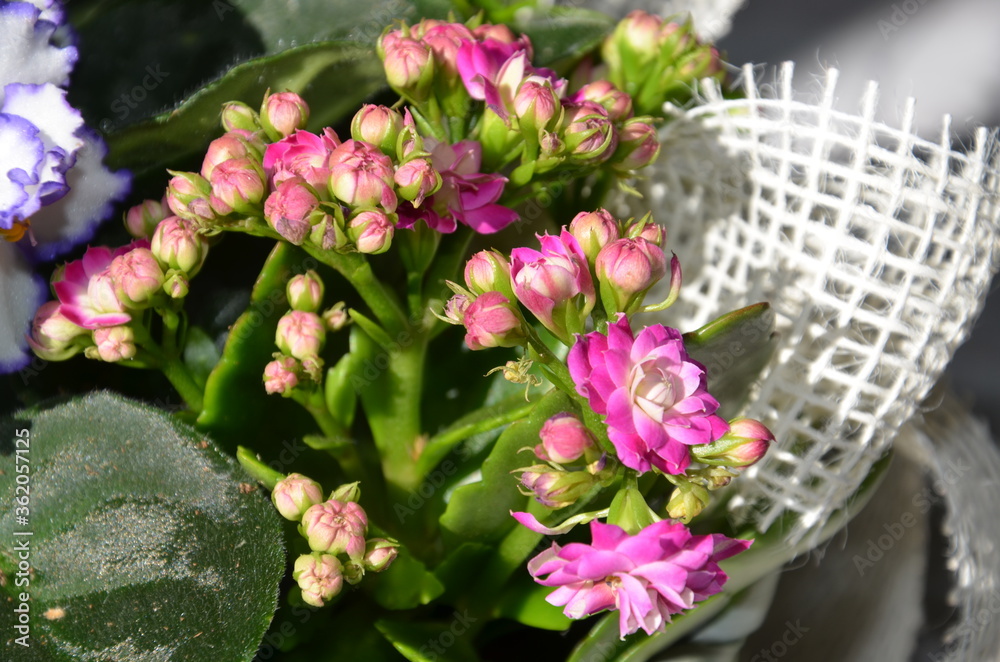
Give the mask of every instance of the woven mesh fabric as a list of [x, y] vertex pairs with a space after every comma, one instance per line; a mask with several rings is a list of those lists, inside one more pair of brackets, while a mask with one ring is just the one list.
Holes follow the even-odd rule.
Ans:
[[[937, 144], [914, 136], [911, 102], [898, 129], [874, 121], [877, 87], [870, 86], [855, 115], [833, 109], [837, 72], [830, 71], [816, 100], [803, 99], [792, 92], [792, 65], [787, 63], [767, 86], [750, 66], [743, 69], [745, 99], [724, 100], [718, 88], [706, 87], [704, 103], [678, 114], [664, 129], [662, 155], [640, 187], [645, 199], [620, 198], [618, 213], [640, 214], [649, 208], [668, 231], [668, 247], [679, 255], [685, 273], [681, 299], [667, 314], [666, 323], [689, 331], [726, 312], [761, 300], [772, 303], [780, 336], [778, 349], [744, 413], [767, 423], [778, 440], [765, 460], [744, 472], [731, 505], [735, 515], [765, 530], [781, 518], [790, 539], [798, 539], [828, 519], [858, 487], [939, 376], [979, 313], [1000, 253], [997, 135], [981, 129], [967, 151], [953, 150], [947, 117]], [[713, 361], [722, 368], [731, 357], [719, 356]]]

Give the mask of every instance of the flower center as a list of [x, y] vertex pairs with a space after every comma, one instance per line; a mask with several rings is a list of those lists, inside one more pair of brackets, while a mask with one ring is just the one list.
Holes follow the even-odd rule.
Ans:
[[630, 392], [633, 401], [647, 416], [658, 422], [662, 421], [665, 411], [671, 408], [675, 403], [676, 391], [672, 375], [664, 373], [654, 366], [640, 363], [633, 367], [630, 377]]

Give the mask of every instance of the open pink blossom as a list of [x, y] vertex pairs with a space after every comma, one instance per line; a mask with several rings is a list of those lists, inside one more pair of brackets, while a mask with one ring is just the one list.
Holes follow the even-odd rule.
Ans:
[[504, 64], [519, 52], [527, 54], [528, 42], [505, 42], [490, 38], [486, 38], [481, 41], [466, 41], [457, 49], [457, 70], [470, 96], [475, 99], [482, 100], [486, 98], [486, 86], [496, 84]]
[[134, 248], [149, 248], [149, 241], [138, 240], [128, 245], [115, 250], [102, 246], [88, 248], [81, 259], [67, 263], [61, 275], [52, 285], [59, 300], [61, 313], [67, 320], [87, 330], [127, 324], [132, 318], [117, 297], [108, 269], [115, 258], [130, 252]]
[[276, 186], [289, 177], [297, 176], [302, 178], [319, 192], [326, 192], [330, 175], [329, 160], [330, 155], [340, 144], [339, 136], [331, 129], [326, 128], [322, 136], [301, 130], [297, 131], [291, 135], [267, 146], [263, 159], [263, 167], [271, 185]]
[[727, 423], [715, 413], [720, 403], [706, 391], [706, 369], [688, 356], [679, 331], [662, 325], [649, 326], [634, 336], [627, 317], [621, 316], [617, 322], [609, 325], [607, 335], [595, 332], [579, 337], [568, 355], [568, 368], [578, 391], [598, 414], [605, 415], [610, 439], [624, 465], [641, 472], [655, 468], [670, 474], [681, 474], [691, 462], [687, 446], [714, 442], [729, 430]]
[[563, 613], [569, 618], [578, 619], [609, 609], [618, 609], [621, 638], [642, 628], [648, 635], [660, 630], [676, 614], [719, 592], [728, 579], [717, 563], [747, 549], [753, 541], [726, 538], [720, 534], [694, 536], [684, 525], [664, 520], [648, 526], [632, 537], [618, 526], [591, 521], [592, 544], [573, 543], [562, 546], [555, 544], [528, 562], [528, 570], [538, 584], [559, 587], [545, 599], [551, 604], [564, 607]]

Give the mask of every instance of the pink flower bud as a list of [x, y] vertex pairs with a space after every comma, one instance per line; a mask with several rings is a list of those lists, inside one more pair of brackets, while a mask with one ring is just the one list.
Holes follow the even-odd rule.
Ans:
[[615, 36], [620, 36], [627, 44], [628, 49], [635, 53], [643, 55], [645, 60], [655, 58], [659, 50], [660, 35], [663, 21], [660, 17], [641, 10], [635, 10], [628, 14], [615, 31]]
[[[475, 27], [472, 31], [472, 35], [477, 39], [481, 41], [491, 39], [506, 44], [514, 44], [518, 42], [517, 38], [507, 25], [485, 23]], [[527, 37], [523, 37], [524, 42], [523, 47], [530, 52], [530, 42]]]
[[124, 215], [124, 224], [130, 235], [137, 239], [150, 238], [159, 222], [169, 215], [166, 200], [160, 201], [148, 199], [138, 205], [131, 207]]
[[310, 114], [309, 108], [305, 101], [297, 94], [290, 92], [284, 92], [265, 96], [260, 113], [260, 121], [265, 131], [271, 139], [276, 140], [290, 135], [297, 130], [306, 128]]
[[617, 146], [618, 139], [616, 130], [605, 109], [596, 103], [587, 101], [577, 104], [569, 103], [565, 107], [563, 139], [572, 159], [582, 164], [595, 164], [606, 160], [612, 156]]
[[358, 502], [361, 496], [359, 482], [355, 482], [344, 484], [337, 487], [330, 495], [330, 499], [345, 502]]
[[584, 471], [556, 471], [546, 465], [535, 465], [522, 470], [520, 480], [522, 493], [531, 496], [545, 507], [556, 509], [571, 505], [590, 490], [596, 482], [595, 477]]
[[[102, 327], [94, 330], [94, 341], [99, 359], [108, 362], [114, 362], [131, 359], [135, 356], [137, 349], [135, 343], [134, 333], [130, 327], [126, 326]], [[88, 353], [91, 358], [98, 358], [92, 356]]]
[[631, 313], [642, 304], [642, 297], [652, 286], [666, 275], [666, 258], [659, 247], [641, 238], [624, 238], [613, 241], [601, 250], [595, 261], [595, 272], [599, 281], [601, 298], [607, 312], [610, 316], [615, 312]]
[[471, 304], [469, 297], [460, 294], [456, 294], [449, 299], [445, 304], [443, 312], [444, 320], [455, 325], [464, 325], [464, 320], [466, 312]]
[[257, 112], [245, 103], [234, 101], [224, 104], [221, 115], [221, 123], [223, 128], [226, 132], [237, 130], [242, 130], [252, 132], [256, 132], [262, 129], [260, 120]]
[[287, 394], [298, 385], [299, 380], [298, 375], [299, 364], [292, 357], [283, 357], [270, 362], [265, 366], [263, 378], [265, 390], [268, 394]]
[[751, 466], [763, 458], [775, 438], [768, 428], [758, 421], [740, 417], [729, 422], [729, 431], [716, 441], [709, 444], [691, 447], [691, 451], [696, 461], [715, 466], [738, 467]]
[[164, 291], [172, 298], [178, 299], [186, 297], [189, 292], [189, 279], [184, 273], [176, 270], [170, 269], [165, 273], [165, 281], [163, 287]]
[[280, 514], [285, 518], [292, 521], [299, 521], [306, 510], [313, 506], [323, 502], [322, 488], [316, 481], [297, 473], [291, 473], [277, 483], [271, 493], [272, 502]]
[[388, 107], [380, 105], [365, 104], [355, 115], [351, 124], [351, 134], [353, 139], [366, 142], [375, 146], [384, 153], [390, 155], [395, 153], [397, 139], [403, 125], [403, 118], [400, 113]]
[[121, 312], [125, 310], [125, 305], [117, 296], [115, 284], [108, 268], [90, 277], [87, 286], [87, 296], [94, 311], [101, 313]]
[[68, 320], [62, 313], [60, 309], [61, 305], [58, 301], [48, 301], [38, 309], [33, 320], [31, 333], [28, 338], [28, 344], [39, 357], [45, 360], [65, 360], [83, 350], [81, 343], [74, 342], [89, 331]]
[[236, 159], [242, 159], [261, 160], [264, 150], [264, 144], [245, 131], [237, 130], [228, 132], [210, 143], [203, 161], [201, 172], [202, 177], [210, 181], [215, 168], [224, 162]]
[[429, 47], [432, 52], [435, 63], [435, 77], [441, 75], [447, 79], [454, 81], [457, 76], [457, 53], [463, 41], [474, 41], [475, 38], [470, 30], [464, 25], [460, 23], [440, 23], [425, 28], [420, 34], [422, 43]]
[[522, 126], [522, 130], [535, 132], [545, 129], [552, 129], [557, 123], [562, 109], [558, 98], [552, 88], [551, 82], [540, 77], [534, 76], [523, 81], [519, 86], [513, 100], [514, 112]]
[[419, 207], [427, 196], [434, 194], [442, 186], [442, 178], [429, 159], [417, 158], [406, 162], [397, 169], [394, 175], [394, 180], [400, 197], [413, 203], [413, 207]]
[[152, 297], [160, 291], [165, 279], [164, 273], [152, 252], [148, 249], [139, 247], [115, 258], [109, 268], [117, 297], [127, 308], [143, 308], [150, 305]]
[[620, 232], [617, 222], [611, 214], [602, 208], [592, 212], [581, 212], [576, 215], [569, 225], [569, 231], [578, 242], [588, 261], [592, 265], [601, 249], [609, 243], [620, 238]]
[[231, 213], [259, 215], [265, 191], [264, 174], [259, 162], [249, 158], [231, 159], [218, 164], [212, 171], [210, 181], [212, 188], [210, 199], [211, 207], [217, 214], [226, 215]]
[[371, 254], [383, 253], [389, 249], [394, 233], [394, 227], [392, 222], [386, 214], [378, 211], [363, 211], [356, 215], [348, 222], [347, 229], [348, 236], [360, 253]]
[[554, 462], [558, 464], [568, 464], [574, 462], [584, 455], [585, 451], [595, 447], [596, 443], [593, 435], [586, 426], [573, 414], [564, 412], [553, 416], [544, 423], [539, 435], [542, 443], [535, 447], [534, 452], [539, 459]]
[[311, 227], [310, 217], [318, 208], [320, 202], [303, 178], [292, 176], [281, 182], [267, 198], [264, 205], [264, 216], [269, 225], [280, 235], [292, 244], [301, 245], [309, 234]]
[[490, 291], [500, 292], [510, 299], [514, 298], [510, 279], [510, 265], [504, 256], [495, 250], [483, 250], [472, 255], [466, 264], [464, 273], [466, 286], [475, 294], [480, 295]]
[[281, 352], [301, 360], [318, 355], [324, 345], [326, 332], [322, 321], [318, 315], [314, 313], [301, 311], [291, 311], [280, 318], [277, 327], [275, 341]]
[[292, 577], [297, 583], [302, 592], [302, 598], [305, 603], [317, 607], [321, 607], [341, 592], [343, 584], [343, 570], [341, 562], [334, 555], [313, 553], [299, 556], [294, 564]]
[[366, 570], [373, 572], [380, 572], [388, 568], [398, 555], [399, 543], [383, 538], [372, 538], [367, 541], [363, 563]]
[[593, 102], [605, 108], [611, 121], [619, 122], [632, 116], [632, 99], [628, 94], [622, 91], [609, 81], [605, 80], [598, 80], [585, 85], [570, 97], [569, 101], [578, 103], [585, 101]]
[[312, 269], [303, 274], [296, 275], [290, 280], [286, 289], [287, 296], [292, 309], [307, 312], [317, 312], [321, 306], [324, 292], [324, 285], [318, 274]]
[[477, 350], [493, 347], [515, 347], [524, 343], [526, 336], [521, 319], [509, 299], [499, 292], [486, 292], [475, 299], [465, 311], [463, 321], [467, 331], [465, 342], [470, 349]]
[[175, 215], [202, 225], [212, 221], [216, 215], [212, 209], [210, 202], [211, 186], [208, 181], [196, 173], [167, 171], [173, 175], [167, 187], [166, 201], [169, 208]]
[[350, 139], [338, 147], [331, 153], [329, 161], [330, 173], [329, 187], [334, 196], [349, 205], [357, 207], [373, 207], [381, 205], [388, 214], [395, 210], [397, 201], [394, 189], [394, 170], [391, 160], [370, 144]]
[[332, 499], [323, 503], [312, 506], [302, 516], [300, 531], [306, 538], [311, 550], [333, 554], [346, 553], [351, 559], [359, 561], [363, 558], [366, 546], [365, 538], [367, 531], [368, 521], [366, 513], [360, 505], [354, 502], [345, 502]]
[[619, 144], [613, 159], [613, 166], [620, 171], [631, 171], [650, 165], [656, 160], [660, 150], [660, 144], [656, 130], [651, 124], [637, 118], [627, 121], [623, 126], [619, 135]]
[[433, 80], [434, 62], [430, 49], [424, 44], [411, 38], [401, 37], [390, 41], [384, 41], [384, 67], [388, 84], [403, 96], [412, 101], [419, 102], [427, 98]]
[[195, 222], [174, 216], [170, 216], [162, 221], [157, 227], [150, 244], [150, 250], [160, 263], [170, 269], [174, 269], [184, 273], [189, 277], [193, 277], [200, 269], [208, 253], [208, 243], [204, 236], [198, 232], [198, 226]]
[[335, 332], [340, 330], [350, 322], [350, 317], [347, 311], [345, 302], [342, 301], [337, 303], [332, 307], [323, 312], [322, 318], [328, 330]]
[[664, 228], [653, 221], [651, 214], [648, 214], [627, 229], [626, 236], [632, 238], [640, 237], [653, 244], [662, 248], [665, 245], [666, 235]]

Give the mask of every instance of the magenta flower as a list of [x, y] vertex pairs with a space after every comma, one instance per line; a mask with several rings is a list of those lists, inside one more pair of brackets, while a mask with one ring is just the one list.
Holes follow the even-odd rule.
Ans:
[[398, 227], [407, 229], [422, 219], [431, 228], [445, 234], [455, 232], [458, 222], [467, 225], [479, 234], [490, 234], [500, 231], [518, 219], [517, 212], [496, 203], [502, 194], [507, 179], [501, 175], [480, 173], [482, 149], [479, 143], [472, 141], [464, 141], [451, 145], [444, 143], [434, 144], [431, 139], [425, 139], [426, 146], [431, 148], [432, 164], [441, 176], [442, 182], [440, 189], [426, 200], [419, 210], [408, 204], [401, 205], [399, 212], [400, 219]]
[[527, 53], [528, 47], [525, 42], [505, 42], [490, 38], [486, 38], [481, 41], [465, 41], [457, 50], [457, 70], [468, 93], [474, 99], [482, 100], [486, 99], [486, 85], [496, 85], [504, 64], [518, 53]]
[[609, 437], [624, 465], [640, 472], [648, 471], [653, 467], [670, 474], [682, 474], [690, 463], [688, 446], [711, 443], [728, 431], [728, 424], [715, 413], [720, 403], [706, 391], [706, 369], [688, 356], [679, 331], [662, 325], [649, 326], [634, 337], [627, 317], [621, 316], [617, 322], [609, 325], [607, 335], [595, 332], [579, 337], [568, 355], [568, 368], [578, 391], [598, 414], [606, 415]]
[[115, 294], [115, 289], [108, 270], [114, 258], [129, 252], [134, 248], [148, 248], [150, 242], [139, 240], [115, 250], [103, 246], [88, 248], [81, 259], [67, 263], [59, 279], [53, 282], [53, 288], [61, 304], [60, 311], [67, 320], [85, 329], [94, 329], [127, 324], [132, 318]]
[[587, 260], [577, 240], [564, 228], [559, 237], [547, 235], [538, 236], [542, 252], [527, 248], [515, 248], [511, 254], [511, 275], [515, 294], [520, 302], [534, 314], [542, 324], [557, 336], [567, 340], [571, 333], [582, 331], [586, 318], [596, 303], [596, 295]]
[[717, 563], [747, 549], [753, 541], [726, 538], [720, 534], [693, 536], [684, 525], [664, 520], [648, 526], [632, 537], [619, 527], [595, 521], [591, 522], [592, 544], [574, 543], [563, 546], [556, 544], [529, 561], [528, 570], [538, 584], [559, 587], [545, 599], [551, 604], [565, 607], [563, 612], [568, 618], [578, 619], [609, 609], [618, 609], [621, 638], [642, 628], [648, 635], [661, 630], [672, 616], [721, 591], [728, 578]]
[[322, 136], [305, 131], [300, 130], [285, 138], [267, 146], [263, 159], [263, 166], [269, 182], [274, 186], [291, 176], [301, 177], [317, 191], [322, 193], [327, 190], [330, 173], [328, 163], [330, 155], [340, 144], [339, 136], [331, 129], [326, 128]]

